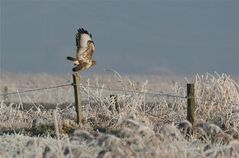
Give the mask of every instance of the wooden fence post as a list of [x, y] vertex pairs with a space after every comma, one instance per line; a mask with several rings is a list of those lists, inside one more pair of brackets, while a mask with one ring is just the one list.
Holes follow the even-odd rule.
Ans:
[[73, 79], [74, 94], [75, 98], [75, 105], [77, 117], [77, 125], [78, 123], [81, 127], [83, 124], [83, 111], [81, 103], [80, 85], [80, 75], [75, 73], [73, 75], [72, 73]]
[[110, 104], [111, 104], [109, 109], [114, 113], [115, 111], [119, 112], [119, 107], [118, 102], [117, 95], [115, 95], [111, 94], [110, 97], [111, 101], [110, 99]]
[[187, 85], [187, 120], [193, 125], [194, 125], [195, 117], [195, 93], [194, 84], [192, 83], [188, 84]]
[[3, 91], [4, 96], [3, 94], [3, 99], [6, 103], [8, 101], [8, 97], [7, 92], [8, 94], [8, 87], [6, 86], [4, 86]]

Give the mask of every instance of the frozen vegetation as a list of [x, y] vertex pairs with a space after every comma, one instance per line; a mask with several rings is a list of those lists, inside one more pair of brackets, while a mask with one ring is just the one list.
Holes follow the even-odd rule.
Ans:
[[[239, 157], [239, 144], [238, 140], [239, 122], [239, 85], [236, 77], [231, 77], [225, 74], [209, 74], [197, 75], [186, 78], [171, 76], [162, 77], [158, 76], [122, 76], [115, 72], [113, 75], [98, 75], [87, 77], [82, 76], [82, 81], [81, 94], [83, 99], [84, 119], [84, 125], [80, 128], [74, 121], [76, 117], [74, 105], [73, 88], [69, 86], [53, 89], [44, 90], [28, 93], [20, 93], [27, 89], [32, 89], [57, 85], [71, 83], [71, 75], [59, 75], [37, 74], [33, 75], [19, 74], [4, 74], [0, 82], [2, 93], [7, 92], [18, 91], [19, 93], [7, 96], [1, 96], [0, 111], [0, 157], [51, 158], [60, 157], [105, 158], [146, 157], [144, 158], [173, 157], [185, 158], [188, 157]], [[186, 84], [189, 82], [195, 82], [196, 104], [196, 121], [193, 127], [186, 119], [187, 100], [182, 96], [186, 96]], [[110, 94], [116, 94], [119, 102], [116, 110], [110, 99]], [[177, 97], [157, 95], [162, 93], [171, 94]]]

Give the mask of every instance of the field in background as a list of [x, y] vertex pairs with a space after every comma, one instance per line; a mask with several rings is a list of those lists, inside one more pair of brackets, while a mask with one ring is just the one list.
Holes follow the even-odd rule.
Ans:
[[[229, 76], [225, 74], [207, 74], [184, 77], [186, 76], [122, 76], [115, 71], [111, 74], [101, 75], [95, 75], [86, 77], [82, 76], [82, 86], [81, 91], [84, 105], [84, 126], [80, 128], [74, 122], [75, 117], [73, 89], [72, 86], [68, 86], [60, 88], [6, 96], [2, 96], [0, 107], [0, 157], [54, 157], [52, 156], [61, 157], [136, 157], [239, 157], [238, 131], [239, 127], [239, 91], [238, 78]], [[71, 74], [67, 75], [32, 74], [9, 74], [1, 75], [0, 87], [3, 95], [5, 86], [8, 92], [22, 91], [30, 89], [53, 86], [72, 82]], [[196, 113], [197, 119], [194, 127], [185, 120], [186, 116], [186, 98], [154, 95], [160, 93], [172, 94], [176, 96], [186, 96], [186, 84], [189, 82], [194, 82], [196, 87], [196, 98], [197, 106]], [[111, 103], [109, 97], [111, 93], [117, 95], [120, 106], [119, 112], [110, 109]], [[34, 105], [30, 107], [25, 104]], [[191, 131], [195, 132], [191, 135]]]

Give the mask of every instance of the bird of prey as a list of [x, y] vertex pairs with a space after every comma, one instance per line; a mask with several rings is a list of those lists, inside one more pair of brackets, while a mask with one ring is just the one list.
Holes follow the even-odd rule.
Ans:
[[77, 72], [77, 71], [89, 69], [91, 67], [96, 64], [96, 61], [93, 60], [92, 57], [95, 50], [95, 48], [94, 43], [92, 39], [92, 35], [87, 32], [89, 31], [82, 29], [84, 28], [80, 28], [77, 30], [76, 37], [76, 48], [77, 46], [76, 53], [76, 58], [72, 57], [67, 57], [67, 59], [73, 61], [73, 63], [75, 66], [72, 70], [72, 71]]

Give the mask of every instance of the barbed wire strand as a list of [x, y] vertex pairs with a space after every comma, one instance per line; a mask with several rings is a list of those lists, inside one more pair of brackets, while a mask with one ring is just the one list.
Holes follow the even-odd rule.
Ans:
[[[178, 95], [170, 93], [158, 92], [160, 93], [152, 92], [148, 92], [138, 91], [132, 90], [128, 90], [113, 88], [100, 87], [96, 86], [84, 86], [81, 84], [80, 86], [84, 87], [83, 88], [87, 87], [95, 89], [102, 89], [111, 91], [115, 91], [128, 92], [130, 93], [145, 94], [157, 96], [168, 97], [178, 98], [185, 99], [189, 99], [193, 98], [197, 100], [201, 100], [199, 101], [204, 102], [206, 101], [211, 102], [215, 100], [211, 99], [206, 99], [202, 97], [185, 96]], [[235, 102], [231, 102], [228, 104], [239, 105], [239, 104]], [[223, 101], [218, 101], [218, 103], [220, 103]], [[87, 93], [86, 90], [85, 93]], [[73, 83], [72, 85], [74, 85]]]
[[[133, 90], [129, 90], [114, 88], [101, 87], [97, 86], [90, 86], [92, 85], [83, 86], [81, 83], [80, 86], [84, 88], [86, 87], [94, 89], [102, 89], [110, 91], [115, 91], [126, 92], [130, 93], [141, 94], [154, 95], [154, 97], [159, 96], [165, 97], [169, 97], [185, 99], [195, 98], [195, 99], [203, 101], [213, 101], [213, 99], [207, 99], [200, 97], [195, 97], [183, 96], [170, 93], [158, 92], [160, 93], [154, 92], [141, 91]], [[38, 91], [53, 89], [55, 89], [68, 86], [74, 86], [77, 84], [71, 83], [65, 83], [67, 84], [63, 84], [54, 86], [40, 88], [24, 90], [25, 91], [18, 91], [7, 93], [0, 94], [0, 96], [17, 95], [25, 93], [28, 93]], [[231, 104], [239, 105], [237, 104], [239, 103], [235, 103], [231, 102]], [[85, 92], [86, 94], [86, 91]]]
[[38, 91], [46, 90], [59, 88], [68, 86], [72, 86], [72, 83], [67, 83], [69, 84], [65, 84], [53, 86], [40, 88], [30, 89], [22, 91], [17, 91], [8, 93], [4, 93], [0, 94], [0, 96], [16, 95], [19, 94], [28, 93]]
[[[133, 90], [129, 90], [114, 88], [110, 88], [95, 86], [89, 86], [91, 85], [83, 86], [82, 84], [79, 86], [83, 87], [87, 87], [95, 89], [102, 89], [112, 91], [118, 91], [132, 93], [141, 94], [145, 94], [157, 96], [162, 96], [169, 97], [182, 98], [186, 99], [188, 97], [182, 96], [181, 96], [173, 94], [160, 92], [161, 93], [151, 92], [146, 92]], [[38, 91], [53, 89], [69, 86], [74, 86], [76, 85], [72, 83], [68, 83], [66, 84], [59, 85], [53, 86], [40, 88], [24, 90], [25, 91], [18, 91], [7, 93], [0, 94], [0, 96], [4, 96], [20, 94], [33, 92]]]
[[112, 91], [128, 92], [130, 93], [145, 94], [159, 96], [171, 97], [180, 98], [187, 99], [187, 96], [182, 96], [174, 94], [168, 93], [158, 92], [160, 93], [154, 92], [150, 92], [144, 91], [146, 92], [133, 90], [128, 90], [113, 88], [100, 87], [96, 86], [85, 86], [81, 85], [79, 86], [87, 87], [95, 89], [102, 89]]

